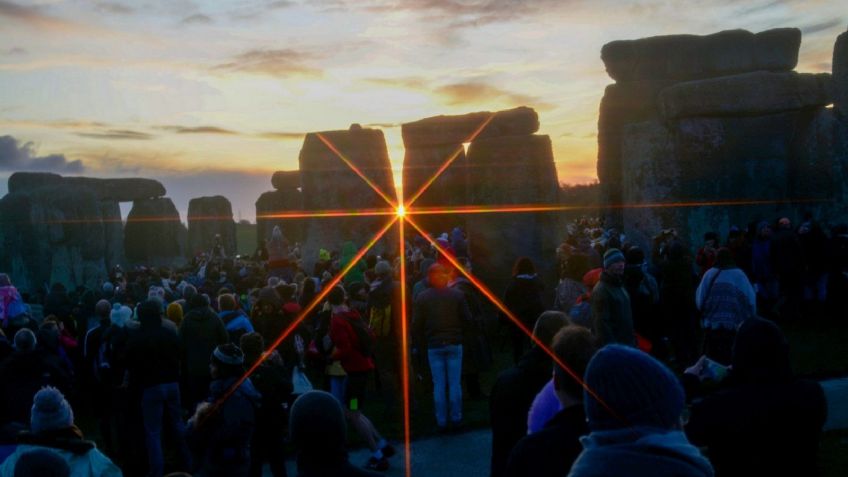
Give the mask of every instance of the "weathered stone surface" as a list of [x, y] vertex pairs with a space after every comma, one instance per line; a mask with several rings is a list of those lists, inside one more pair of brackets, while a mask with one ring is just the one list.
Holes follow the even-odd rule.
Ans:
[[294, 170], [292, 171], [276, 171], [272, 176], [271, 182], [275, 190], [282, 190], [286, 191], [299, 189], [301, 187], [300, 172], [299, 170]]
[[[365, 182], [339, 155], [340, 154], [367, 178], [392, 201], [396, 200], [388, 152], [382, 130], [363, 129], [355, 125], [348, 130], [307, 134], [299, 156], [303, 202], [305, 211], [389, 209], [388, 203]], [[339, 249], [344, 241], [351, 240], [360, 247], [385, 223], [385, 217], [344, 217], [336, 218], [316, 217], [307, 219], [304, 247], [302, 251], [305, 265], [310, 266], [315, 261], [320, 248]], [[339, 154], [331, 149], [327, 144], [331, 144]]]
[[848, 32], [844, 32], [838, 36], [834, 46], [832, 66], [834, 93], [834, 108], [841, 117], [848, 118]]
[[124, 248], [124, 233], [120, 207], [118, 201], [100, 201], [101, 216], [103, 221], [104, 231], [104, 258], [108, 268], [125, 261]]
[[419, 148], [427, 146], [452, 145], [469, 142], [473, 134], [494, 114], [493, 118], [477, 136], [479, 139], [494, 137], [525, 135], [531, 135], [539, 130], [539, 121], [537, 113], [532, 108], [522, 107], [495, 112], [480, 112], [451, 116], [436, 116], [401, 125], [404, 144], [406, 148]]
[[25, 192], [40, 187], [55, 187], [61, 184], [71, 187], [87, 188], [94, 192], [99, 199], [119, 202], [158, 197], [165, 195], [165, 187], [159, 182], [151, 179], [137, 178], [125, 178], [107, 179], [80, 177], [63, 177], [56, 174], [48, 173], [16, 172], [9, 177], [8, 184], [9, 192]]
[[790, 71], [796, 67], [801, 39], [801, 31], [795, 28], [780, 28], [766, 31], [756, 34], [743, 30], [730, 30], [704, 36], [690, 35], [674, 35], [653, 37], [636, 40], [620, 40], [605, 44], [600, 55], [610, 76], [618, 82], [640, 80], [687, 80], [708, 78], [761, 70], [776, 71]]
[[[414, 208], [427, 208], [466, 205], [468, 194], [468, 167], [463, 144], [434, 146], [423, 148], [406, 148], [403, 167], [403, 179], [404, 201], [409, 202], [415, 198]], [[430, 231], [437, 232], [449, 232], [456, 226], [464, 227], [465, 221], [463, 216], [451, 214], [449, 215], [422, 215], [416, 218], [419, 225]], [[436, 175], [448, 160], [452, 162], [441, 174]], [[426, 184], [435, 176], [435, 180], [428, 186]], [[424, 192], [419, 194], [423, 188]]]
[[832, 103], [833, 93], [830, 74], [800, 74], [793, 72], [776, 73], [763, 71], [703, 80], [680, 83], [664, 89], [659, 96], [660, 108], [664, 117], [668, 119], [674, 118], [704, 116], [751, 115], [762, 115], [826, 105]]
[[182, 226], [178, 212], [170, 198], [156, 198], [133, 201], [133, 206], [128, 215], [124, 233], [125, 254], [128, 260], [147, 265], [173, 264], [176, 258], [183, 256], [180, 240], [180, 230]]
[[222, 244], [228, 257], [234, 256], [237, 249], [235, 227], [230, 200], [222, 196], [210, 196], [191, 199], [189, 202], [187, 219], [188, 229], [187, 253], [190, 257], [202, 252], [210, 253], [215, 245], [215, 236], [220, 235]]
[[[469, 197], [471, 205], [552, 205], [558, 202], [559, 187], [550, 138], [546, 136], [532, 135], [482, 139], [472, 142], [468, 150], [469, 175], [472, 179], [469, 184]], [[502, 291], [511, 274], [511, 266], [519, 256], [528, 256], [533, 260], [545, 280], [555, 280], [555, 272], [550, 255], [557, 245], [555, 213], [526, 212], [520, 213], [468, 214], [467, 220], [472, 258], [476, 264], [486, 264], [475, 269], [488, 285], [498, 292]]]
[[287, 218], [279, 217], [280, 214], [303, 213], [303, 201], [300, 191], [282, 191], [276, 190], [263, 193], [256, 201], [257, 233], [257, 247], [270, 238], [274, 227], [279, 226], [285, 238], [291, 243], [304, 242], [304, 230], [306, 222], [305, 218]]
[[621, 158], [622, 138], [624, 127], [631, 123], [659, 117], [658, 100], [659, 93], [674, 82], [666, 81], [637, 81], [607, 85], [600, 106], [598, 128], [598, 153], [597, 172], [601, 186], [600, 196], [609, 204], [621, 204], [621, 181], [622, 167]]
[[6, 195], [0, 202], [0, 228], [3, 240], [0, 250], [0, 267], [11, 272], [13, 280], [20, 289], [32, 291], [46, 283], [59, 282], [70, 288], [80, 285], [95, 287], [105, 278], [107, 264], [103, 253], [107, 248], [107, 223], [104, 219], [100, 201], [93, 192], [86, 188], [71, 187], [61, 184], [53, 187], [36, 187], [27, 193], [15, 192]]

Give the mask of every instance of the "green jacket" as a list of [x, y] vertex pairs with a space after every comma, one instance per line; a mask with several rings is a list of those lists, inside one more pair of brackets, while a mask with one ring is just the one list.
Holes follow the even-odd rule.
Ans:
[[623, 285], [623, 280], [604, 271], [599, 282], [594, 288], [591, 299], [592, 317], [592, 330], [598, 341], [600, 346], [615, 343], [632, 346], [636, 345], [635, 335], [631, 311], [630, 299]]

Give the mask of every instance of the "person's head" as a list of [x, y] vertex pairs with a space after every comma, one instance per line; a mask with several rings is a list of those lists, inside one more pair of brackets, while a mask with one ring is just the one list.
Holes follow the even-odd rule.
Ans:
[[513, 276], [526, 275], [533, 275], [537, 272], [534, 265], [530, 258], [526, 257], [519, 257], [514, 264], [512, 272]]
[[214, 350], [210, 358], [210, 372], [212, 379], [226, 379], [240, 376], [244, 371], [244, 355], [241, 349], [237, 346], [231, 343], [217, 346]]
[[344, 304], [346, 296], [344, 288], [340, 285], [336, 285], [327, 295], [327, 300], [331, 306], [340, 306]]
[[448, 268], [439, 263], [435, 263], [428, 268], [428, 282], [431, 287], [439, 289], [447, 287], [450, 280], [450, 272]]
[[725, 247], [722, 247], [717, 250], [715, 263], [715, 267], [722, 269], [726, 269], [735, 268], [736, 266], [731, 250]]
[[790, 380], [792, 375], [789, 354], [789, 346], [787, 340], [778, 326], [771, 321], [755, 316], [744, 321], [738, 328], [732, 351], [732, 372], [735, 377], [744, 382], [761, 383], [784, 382]]
[[568, 315], [562, 312], [550, 310], [542, 313], [536, 320], [533, 330], [533, 335], [547, 346], [550, 346], [555, 335], [564, 327], [571, 323]]
[[14, 468], [14, 477], [69, 477], [71, 473], [70, 467], [63, 457], [54, 451], [44, 447], [37, 447], [22, 453], [19, 457]]
[[262, 355], [264, 348], [264, 340], [261, 334], [254, 332], [246, 333], [241, 336], [239, 342], [239, 346], [244, 354], [244, 359], [246, 364], [251, 365], [257, 361]]
[[626, 257], [626, 265], [641, 266], [645, 261], [645, 254], [640, 247], [636, 246], [632, 246], [627, 250]]
[[129, 307], [125, 306], [115, 306], [111, 312], [110, 317], [111, 324], [117, 327], [122, 328], [126, 326], [127, 322], [131, 319], [132, 315], [132, 311]]
[[60, 331], [58, 321], [47, 319], [39, 326], [38, 333], [38, 341], [42, 348], [55, 351], [57, 350], [60, 344]]
[[185, 298], [186, 303], [191, 303], [192, 298], [197, 294], [197, 289], [193, 285], [187, 284], [183, 287], [182, 293], [184, 300]]
[[785, 217], [782, 218], [778, 220], [778, 228], [781, 230], [790, 230], [791, 228], [791, 222], [789, 218]]
[[[553, 339], [551, 348], [555, 355], [571, 370], [573, 374], [582, 379], [589, 362], [597, 350], [596, 340], [589, 330], [580, 326], [566, 326], [557, 333]], [[555, 362], [553, 375], [554, 379], [554, 386], [559, 400], [565, 404], [566, 402], [583, 401], [583, 388], [580, 382]]]
[[704, 245], [711, 248], [715, 248], [718, 244], [718, 233], [710, 231], [704, 234]]
[[179, 303], [173, 302], [168, 305], [166, 311], [166, 315], [168, 319], [178, 326], [180, 326], [183, 320], [183, 308]]
[[112, 309], [111, 303], [107, 300], [102, 300], [98, 301], [95, 305], [95, 315], [101, 320], [108, 320], [110, 317]]
[[300, 456], [313, 465], [326, 460], [330, 466], [345, 457], [346, 427], [345, 416], [339, 401], [332, 395], [323, 391], [310, 391], [300, 396], [294, 403], [290, 411], [289, 434], [292, 442]]
[[38, 434], [44, 432], [70, 428], [74, 426], [74, 417], [72, 409], [70, 405], [60, 391], [53, 387], [47, 386], [38, 391], [33, 398], [33, 405], [31, 411], [30, 428], [33, 433]]
[[376, 263], [374, 270], [378, 278], [382, 279], [386, 279], [392, 276], [393, 269], [391, 265], [392, 264], [385, 260], [381, 260]]
[[152, 327], [161, 326], [162, 312], [162, 304], [156, 299], [149, 299], [140, 303], [137, 308], [136, 311], [139, 321], [142, 327]]
[[232, 311], [236, 309], [236, 300], [234, 295], [228, 294], [223, 294], [218, 297], [218, 307], [220, 311]]
[[35, 333], [27, 328], [22, 328], [15, 333], [13, 340], [15, 349], [21, 352], [31, 352], [36, 348], [37, 340]]
[[0, 287], [12, 286], [11, 285], [11, 280], [8, 274], [4, 273], [0, 273]]
[[295, 296], [297, 289], [297, 283], [292, 283], [290, 284], [283, 284], [278, 286], [277, 289], [279, 295], [284, 302], [289, 302], [293, 300]]
[[647, 427], [668, 430], [680, 428], [680, 417], [684, 407], [684, 393], [681, 385], [675, 375], [663, 364], [644, 352], [627, 346], [612, 344], [604, 347], [595, 354], [587, 366], [584, 380], [588, 388], [596, 394], [597, 398], [584, 389], [584, 403], [590, 431], [598, 431], [620, 429], [631, 427]]
[[616, 276], [620, 276], [623, 274], [626, 260], [622, 252], [616, 248], [610, 248], [604, 253], [603, 260], [603, 265], [606, 272]]
[[770, 225], [767, 221], [761, 221], [757, 226], [757, 236], [761, 239], [767, 239], [771, 237], [772, 233], [772, 229]]

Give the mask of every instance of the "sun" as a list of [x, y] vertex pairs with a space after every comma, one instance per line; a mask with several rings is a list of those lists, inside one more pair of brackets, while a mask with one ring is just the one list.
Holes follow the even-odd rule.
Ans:
[[399, 205], [396, 210], [396, 216], [400, 218], [404, 218], [406, 215], [406, 209], [404, 205]]

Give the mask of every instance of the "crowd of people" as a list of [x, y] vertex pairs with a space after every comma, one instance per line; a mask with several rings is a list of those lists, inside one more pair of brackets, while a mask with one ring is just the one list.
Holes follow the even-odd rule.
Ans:
[[[6, 274], [0, 274], [0, 476], [62, 460], [73, 475], [161, 475], [174, 471], [196, 475], [259, 476], [267, 463], [273, 476], [286, 476], [286, 451], [294, 449], [299, 475], [366, 475], [387, 470], [396, 450], [362, 409], [369, 398], [391, 407], [403, 365], [423, 388], [432, 389], [435, 429], [442, 434], [464, 429], [463, 398], [489, 399], [492, 436], [491, 475], [746, 475], [758, 473], [810, 475], [827, 406], [817, 383], [792, 378], [787, 343], [778, 324], [806, 317], [845, 316], [843, 294], [848, 288], [848, 229], [836, 227], [828, 235], [808, 216], [798, 228], [787, 219], [731, 230], [725, 241], [710, 231], [699, 249], [691, 251], [671, 228], [658, 234], [650, 251], [630, 244], [625, 235], [587, 218], [570, 224], [557, 256], [559, 283], [546, 283], [529, 257], [518, 258], [502, 299], [508, 311], [498, 319], [466, 274], [473, 274], [472, 239], [460, 228], [430, 238], [416, 237], [406, 246], [407, 276], [401, 276], [398, 253], [371, 254], [355, 264], [356, 245], [347, 241], [339, 251], [321, 249], [311, 270], [304, 270], [300, 244], [289, 244], [278, 227], [252, 258], [228, 257], [220, 246], [183, 268], [114, 268], [100, 288], [68, 290], [61, 284], [21, 295]], [[492, 369], [496, 332], [508, 335], [515, 367], [501, 371], [492, 389], [485, 389], [480, 375]], [[408, 289], [411, 322], [409, 363], [401, 361], [400, 288]], [[349, 426], [372, 454], [366, 462], [350, 465], [345, 451]], [[86, 439], [74, 419], [76, 410], [98, 434], [97, 445]], [[534, 332], [532, 342], [512, 319]]]

